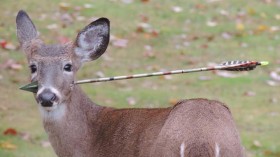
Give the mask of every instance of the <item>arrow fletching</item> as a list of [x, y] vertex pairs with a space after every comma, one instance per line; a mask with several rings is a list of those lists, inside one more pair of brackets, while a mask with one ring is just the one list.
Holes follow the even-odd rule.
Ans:
[[[250, 71], [255, 69], [256, 67], [257, 66], [262, 64], [260, 62], [250, 61], [226, 61], [228, 62], [224, 62], [221, 64], [219, 65], [226, 66], [233, 66], [235, 67], [226, 67], [223, 69], [220, 70], [235, 71]], [[234, 66], [235, 64], [236, 66]]]

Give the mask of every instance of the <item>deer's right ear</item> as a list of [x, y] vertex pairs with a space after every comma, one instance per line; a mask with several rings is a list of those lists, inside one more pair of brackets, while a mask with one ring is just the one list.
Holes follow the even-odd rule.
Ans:
[[33, 23], [25, 11], [21, 10], [20, 10], [17, 15], [16, 20], [17, 33], [17, 37], [21, 45], [23, 45], [25, 43], [29, 42], [33, 39], [35, 39], [38, 35], [37, 31]]
[[81, 31], [79, 33], [76, 39], [74, 47], [74, 53], [80, 58], [81, 62], [89, 61], [94, 60], [100, 57], [105, 51], [106, 50], [109, 43], [110, 35], [110, 23], [108, 19], [106, 18], [101, 18], [95, 21], [94, 21], [87, 26]]

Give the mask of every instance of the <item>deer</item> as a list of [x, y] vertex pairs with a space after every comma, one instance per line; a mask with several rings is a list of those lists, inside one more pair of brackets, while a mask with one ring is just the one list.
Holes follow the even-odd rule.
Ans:
[[64, 44], [46, 44], [41, 40], [34, 24], [26, 12], [21, 9], [16, 16], [17, 37], [22, 50], [26, 56], [31, 73], [31, 82], [38, 81], [38, 90], [34, 95], [36, 101], [38, 106], [44, 128], [47, 134], [52, 147], [57, 156], [62, 157], [240, 157], [244, 156], [239, 134], [230, 110], [226, 105], [218, 101], [202, 98], [184, 99], [180, 101], [174, 106], [165, 108], [130, 108], [120, 109], [99, 105], [90, 100], [78, 85], [74, 84], [75, 79], [75, 75], [83, 63], [98, 59], [106, 51], [110, 38], [110, 21], [106, 18], [100, 18], [92, 22], [80, 31], [74, 41]]

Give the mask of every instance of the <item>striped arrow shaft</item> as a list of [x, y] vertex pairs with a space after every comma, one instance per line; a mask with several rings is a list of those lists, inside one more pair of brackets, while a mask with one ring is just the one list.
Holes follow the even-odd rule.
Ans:
[[118, 80], [130, 79], [146, 77], [158, 76], [167, 75], [180, 74], [184, 73], [188, 73], [204, 71], [219, 70], [238, 71], [246, 71], [253, 70], [257, 65], [261, 65], [261, 63], [260, 62], [250, 61], [227, 61], [217, 66], [209, 67], [197, 68], [193, 69], [177, 70], [169, 71], [165, 72], [161, 72], [147, 73], [131, 75], [123, 76], [108, 77], [102, 78], [89, 79], [85, 80], [76, 81], [75, 84], [93, 83], [98, 82], [102, 82]]

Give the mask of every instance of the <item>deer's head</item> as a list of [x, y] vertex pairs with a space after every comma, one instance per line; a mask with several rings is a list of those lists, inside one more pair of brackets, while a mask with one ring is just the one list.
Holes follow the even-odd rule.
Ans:
[[74, 42], [60, 45], [45, 45], [40, 39], [37, 31], [33, 23], [25, 11], [19, 11], [16, 18], [17, 34], [18, 39], [24, 52], [27, 57], [31, 73], [31, 81], [38, 81], [38, 91], [35, 95], [37, 102], [41, 105], [43, 109], [50, 110], [54, 110], [61, 104], [65, 103], [69, 98], [72, 92], [74, 79], [75, 74], [82, 64], [85, 62], [94, 60], [100, 57], [105, 51], [109, 42], [110, 27], [109, 20], [105, 18], [101, 18], [91, 23], [79, 32]]

